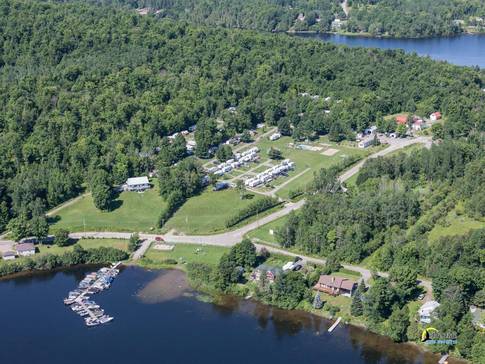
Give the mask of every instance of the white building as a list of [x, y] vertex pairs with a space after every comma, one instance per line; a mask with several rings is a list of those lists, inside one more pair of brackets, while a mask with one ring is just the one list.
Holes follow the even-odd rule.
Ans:
[[151, 187], [147, 176], [141, 176], [143, 177], [138, 177], [128, 178], [125, 184], [124, 189], [128, 191], [143, 191], [148, 189]]
[[273, 134], [268, 138], [272, 141], [275, 141], [279, 139], [280, 137], [281, 139], [281, 134], [279, 133], [275, 133]]
[[6, 251], [2, 256], [3, 260], [14, 260], [16, 257], [16, 253], [12, 251]]
[[18, 255], [21, 256], [30, 256], [35, 254], [35, 247], [33, 243], [18, 243], [15, 248]]
[[425, 323], [431, 323], [431, 322], [434, 317], [434, 311], [441, 305], [436, 301], [429, 301], [424, 304], [421, 307], [418, 312], [420, 322]]
[[359, 148], [366, 148], [372, 145], [373, 145], [374, 139], [375, 138], [368, 138], [359, 142], [358, 145]]

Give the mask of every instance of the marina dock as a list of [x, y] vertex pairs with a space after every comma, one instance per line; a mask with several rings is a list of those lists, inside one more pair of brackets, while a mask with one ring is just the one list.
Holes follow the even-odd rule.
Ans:
[[119, 262], [108, 268], [102, 268], [97, 272], [88, 273], [85, 278], [79, 283], [78, 289], [70, 292], [68, 297], [64, 299], [64, 303], [72, 308], [72, 310], [82, 317], [85, 317], [85, 322], [87, 326], [96, 326], [100, 324], [108, 323], [115, 318], [104, 314], [104, 310], [93, 301], [89, 301], [90, 295], [98, 293], [109, 288], [113, 280], [119, 273], [118, 267], [122, 264]]

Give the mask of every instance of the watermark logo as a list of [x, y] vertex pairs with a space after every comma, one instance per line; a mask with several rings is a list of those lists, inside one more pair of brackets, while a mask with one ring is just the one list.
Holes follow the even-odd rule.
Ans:
[[437, 329], [432, 327], [427, 327], [429, 328], [424, 329], [421, 336], [421, 341], [428, 345], [436, 345], [440, 344], [449, 345], [456, 345], [457, 341], [457, 336], [456, 332], [450, 332], [440, 333]]

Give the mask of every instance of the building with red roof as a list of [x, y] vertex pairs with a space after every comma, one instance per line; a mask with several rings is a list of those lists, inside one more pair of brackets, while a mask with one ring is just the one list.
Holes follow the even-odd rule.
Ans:
[[318, 282], [313, 288], [315, 290], [329, 294], [334, 296], [338, 295], [342, 295], [346, 296], [351, 297], [353, 293], [357, 287], [357, 282], [353, 281], [349, 279], [330, 275], [321, 275]]
[[399, 115], [395, 117], [396, 123], [400, 125], [404, 125], [407, 124], [407, 116], [405, 115]]

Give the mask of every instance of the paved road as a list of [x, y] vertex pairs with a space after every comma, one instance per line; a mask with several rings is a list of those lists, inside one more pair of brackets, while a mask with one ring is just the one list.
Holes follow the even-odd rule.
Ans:
[[[227, 247], [231, 247], [240, 241], [252, 224], [250, 224], [242, 228], [234, 231], [232, 235], [228, 236], [229, 233], [215, 235], [201, 236], [187, 236], [163, 235], [164, 240], [169, 243], [178, 244], [190, 244], [211, 245]], [[270, 253], [274, 253], [284, 255], [291, 257], [299, 256], [306, 262], [324, 265], [326, 261], [325, 259], [312, 257], [287, 251], [281, 248], [265, 244], [255, 243], [256, 249], [260, 250], [263, 248], [267, 249]], [[115, 232], [87, 232], [85, 233], [73, 233], [69, 236], [74, 239], [79, 239], [83, 237], [94, 238], [130, 239], [131, 233]], [[140, 234], [140, 238], [145, 240], [144, 245], [137, 251], [133, 257], [135, 260], [141, 258], [158, 235], [152, 234]], [[372, 277], [372, 273], [369, 269], [359, 266], [347, 264], [341, 264], [344, 268], [355, 271], [360, 273], [366, 285]], [[431, 281], [424, 280], [420, 280], [419, 284], [425, 288], [428, 294], [426, 296], [425, 301], [432, 299], [432, 290]], [[388, 273], [384, 272], [377, 272], [378, 276], [389, 277]], [[282, 209], [276, 213], [282, 212]], [[135, 257], [138, 252], [139, 256]], [[269, 218], [271, 214], [266, 217]]]
[[367, 159], [380, 157], [394, 152], [398, 150], [414, 144], [425, 144], [425, 146], [429, 148], [432, 143], [432, 139], [429, 137], [419, 137], [415, 138], [400, 139], [388, 138], [384, 138], [390, 145], [385, 149], [379, 151], [366, 158], [344, 172], [338, 179], [342, 182], [347, 180], [357, 173], [362, 167]]

